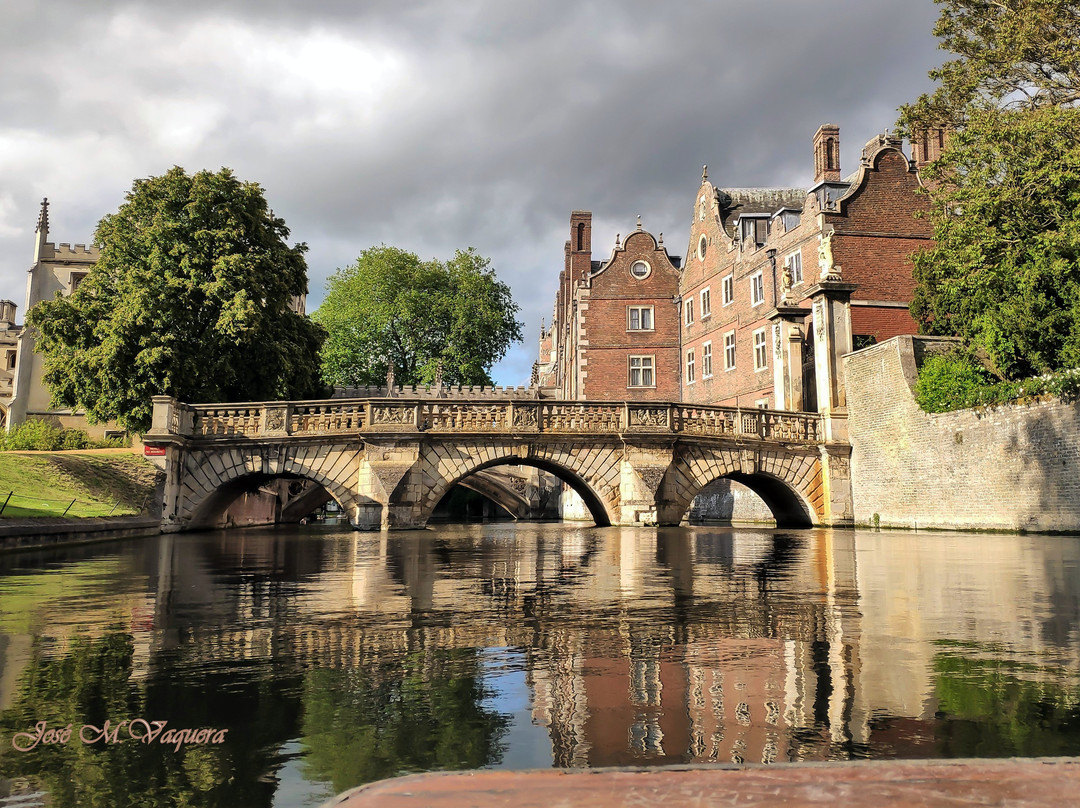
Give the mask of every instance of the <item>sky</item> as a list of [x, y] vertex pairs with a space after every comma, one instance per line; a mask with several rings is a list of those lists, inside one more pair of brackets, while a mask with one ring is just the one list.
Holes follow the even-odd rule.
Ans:
[[810, 187], [812, 175], [811, 137], [823, 122], [841, 126], [841, 169], [851, 172], [866, 141], [895, 124], [897, 107], [931, 88], [926, 72], [946, 59], [931, 32], [939, 10], [931, 0], [680, 0], [531, 0], [0, 0], [0, 297], [16, 301], [21, 319], [40, 200], [50, 199], [50, 241], [88, 243], [99, 218], [117, 209], [135, 178], [159, 175], [177, 164], [192, 172], [229, 166], [239, 178], [262, 184], [271, 208], [309, 248], [309, 313], [319, 306], [327, 277], [373, 244], [395, 245], [427, 258], [450, 258], [456, 249], [476, 247], [513, 291], [526, 337], [492, 371], [498, 384], [528, 384], [541, 318], [550, 319], [572, 209], [593, 211], [593, 258], [608, 258], [617, 234], [632, 231], [640, 213], [645, 230], [663, 234], [669, 253], [684, 256], [703, 163], [713, 183], [726, 187]]

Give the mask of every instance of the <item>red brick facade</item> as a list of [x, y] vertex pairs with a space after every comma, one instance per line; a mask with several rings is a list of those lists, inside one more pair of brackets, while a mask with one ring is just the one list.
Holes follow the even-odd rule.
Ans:
[[[682, 268], [640, 225], [603, 265], [590, 261], [591, 215], [575, 211], [551, 331], [541, 334], [540, 383], [569, 398], [659, 400], [784, 408], [773, 387], [779, 336], [768, 316], [779, 306], [807, 310], [799, 329], [804, 337], [803, 409], [815, 409], [810, 291], [826, 273], [856, 287], [850, 300], [854, 348], [917, 331], [907, 308], [914, 288], [910, 255], [928, 245], [932, 228], [915, 214], [926, 208], [915, 167], [896, 138], [878, 135], [866, 145], [857, 172], [841, 180], [838, 126], [824, 125], [814, 136], [814, 184], [808, 189], [724, 189], [711, 184], [705, 171], [694, 202], [686, 260]], [[630, 385], [630, 356], [654, 357], [655, 388]], [[650, 307], [655, 318], [653, 331], [632, 330], [629, 311], [634, 307]], [[651, 267], [648, 277], [635, 279], [629, 267], [641, 259]], [[930, 147], [916, 146], [919, 155], [939, 152], [937, 141]], [[785, 273], [791, 282], [785, 294]]]
[[640, 226], [615, 247], [607, 261], [592, 262], [590, 240], [591, 214], [576, 210], [571, 216], [570, 239], [566, 245], [566, 266], [561, 274], [551, 328], [541, 333], [541, 361], [538, 367], [538, 383], [559, 397], [590, 400], [669, 401], [679, 399], [679, 322], [676, 302], [679, 284], [678, 259], [670, 257], [662, 244]]

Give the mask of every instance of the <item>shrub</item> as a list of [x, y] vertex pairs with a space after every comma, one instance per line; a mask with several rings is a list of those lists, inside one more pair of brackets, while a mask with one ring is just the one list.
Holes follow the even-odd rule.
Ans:
[[969, 353], [960, 348], [944, 354], [927, 357], [920, 368], [915, 390], [916, 401], [924, 411], [935, 413], [976, 406], [980, 401], [981, 390], [992, 384], [992, 378]]
[[31, 419], [12, 427], [3, 438], [3, 450], [25, 450], [52, 451], [58, 450], [61, 446], [62, 436], [61, 430], [56, 426], [46, 421], [38, 419]]
[[76, 429], [64, 429], [61, 435], [61, 444], [60, 448], [63, 450], [76, 450], [89, 448], [91, 444], [88, 434], [85, 431]]
[[1080, 369], [1071, 369], [1015, 381], [995, 381], [968, 352], [961, 349], [946, 354], [928, 357], [920, 368], [915, 390], [916, 401], [924, 411], [937, 413], [973, 407], [1004, 404], [1028, 398], [1050, 395], [1069, 401], [1080, 398]]

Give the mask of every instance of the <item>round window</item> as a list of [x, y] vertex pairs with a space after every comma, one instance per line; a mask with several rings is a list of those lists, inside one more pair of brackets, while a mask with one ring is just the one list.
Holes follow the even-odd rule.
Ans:
[[651, 270], [649, 264], [641, 259], [632, 263], [630, 268], [630, 272], [636, 279], [643, 279], [649, 276]]
[[699, 240], [698, 247], [698, 251], [699, 259], [703, 260], [706, 254], [707, 244], [707, 240], [706, 235], [702, 234]]

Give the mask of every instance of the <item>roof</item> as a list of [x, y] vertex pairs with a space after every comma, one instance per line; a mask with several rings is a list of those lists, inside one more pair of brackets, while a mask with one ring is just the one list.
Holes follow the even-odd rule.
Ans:
[[802, 210], [807, 193], [805, 188], [719, 188], [715, 190], [719, 207], [721, 223], [729, 234], [733, 231], [734, 222], [740, 215], [766, 214], [770, 215], [784, 208]]

